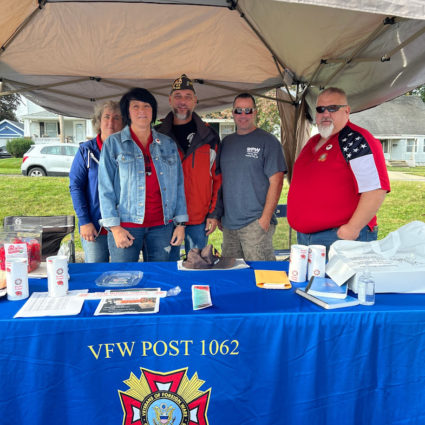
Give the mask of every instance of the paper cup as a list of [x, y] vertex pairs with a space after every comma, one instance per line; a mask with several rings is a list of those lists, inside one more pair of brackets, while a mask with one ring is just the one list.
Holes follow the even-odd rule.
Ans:
[[323, 245], [308, 245], [308, 281], [312, 276], [317, 277], [325, 277], [326, 255], [326, 247]]
[[291, 246], [290, 258], [289, 273], [289, 279], [294, 282], [304, 282], [306, 279], [307, 270], [308, 252], [308, 247], [304, 245], [296, 245]]
[[49, 296], [54, 297], [59, 297], [66, 296], [68, 291], [68, 262], [66, 256], [51, 256], [46, 259], [47, 272], [48, 284], [48, 292]]
[[6, 273], [7, 295], [8, 300], [22, 300], [28, 298], [29, 294], [28, 277], [28, 262], [26, 258], [12, 258], [5, 261], [6, 269]]

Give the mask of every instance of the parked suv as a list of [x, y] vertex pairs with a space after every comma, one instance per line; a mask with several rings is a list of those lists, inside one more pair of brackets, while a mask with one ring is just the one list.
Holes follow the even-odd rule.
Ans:
[[78, 144], [65, 144], [59, 143], [57, 144], [42, 144], [32, 145], [30, 149], [24, 154], [21, 166], [21, 171], [24, 176], [38, 177], [41, 176], [68, 176], [75, 155], [78, 150], [79, 146]]

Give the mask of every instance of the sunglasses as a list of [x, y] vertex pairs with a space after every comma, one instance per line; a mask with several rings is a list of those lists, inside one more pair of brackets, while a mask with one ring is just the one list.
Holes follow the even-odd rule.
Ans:
[[256, 108], [243, 108], [237, 107], [239, 108], [234, 108], [233, 113], [238, 115], [243, 113], [243, 112], [248, 115], [248, 114], [252, 114], [255, 109]]
[[346, 105], [335, 105], [321, 106], [317, 106], [316, 109], [317, 113], [324, 113], [326, 110], [330, 112], [331, 113], [339, 111], [340, 108], [348, 106], [348, 105], [344, 104]]

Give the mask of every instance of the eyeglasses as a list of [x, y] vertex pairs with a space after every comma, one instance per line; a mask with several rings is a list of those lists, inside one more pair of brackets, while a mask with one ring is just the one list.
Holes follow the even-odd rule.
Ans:
[[238, 115], [243, 113], [243, 112], [248, 115], [254, 113], [252, 112], [256, 109], [254, 108], [243, 108], [237, 107], [239, 108], [234, 108], [233, 113]]
[[335, 105], [321, 106], [317, 106], [316, 108], [316, 112], [319, 113], [324, 113], [325, 111], [326, 110], [332, 113], [339, 111], [340, 108], [348, 106], [347, 104], [343, 105]]

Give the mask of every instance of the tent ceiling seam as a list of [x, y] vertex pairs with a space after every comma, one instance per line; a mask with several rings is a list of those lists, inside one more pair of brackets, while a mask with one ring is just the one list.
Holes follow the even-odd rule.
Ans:
[[[28, 85], [23, 89], [19, 89], [11, 90], [7, 92], [2, 92], [1, 91], [0, 96], [4, 96], [16, 93], [22, 93], [26, 91], [30, 91], [48, 89], [55, 87], [61, 86], [78, 83], [92, 79], [92, 77], [85, 77], [70, 81], [60, 82], [43, 85], [31, 86], [33, 85]], [[4, 81], [10, 83], [20, 85], [20, 84], [24, 85], [24, 83], [20, 83], [15, 81], [4, 79]]]
[[[274, 60], [279, 63], [280, 66], [285, 69], [289, 68], [279, 59], [277, 54], [265, 40], [263, 37], [253, 24], [247, 17], [239, 5], [240, 4], [237, 4], [236, 9], [239, 13], [241, 18], [245, 20], [245, 21], [258, 38], [268, 50]], [[282, 83], [285, 85], [285, 81], [283, 79]]]
[[[385, 32], [390, 29], [390, 25], [388, 25], [388, 18], [387, 18], [358, 46], [350, 56], [346, 58], [343, 64], [333, 73], [328, 77], [324, 84], [321, 84], [320, 87], [322, 89], [328, 86], [331, 81], [335, 78], [335, 76], [342, 72], [345, 67], [350, 64], [355, 57], [365, 48], [370, 45], [371, 42], [375, 40]], [[317, 83], [316, 81], [312, 81], [311, 84]], [[390, 21], [396, 23], [396, 19]], [[329, 61], [327, 59], [323, 59], [327, 62]]]

